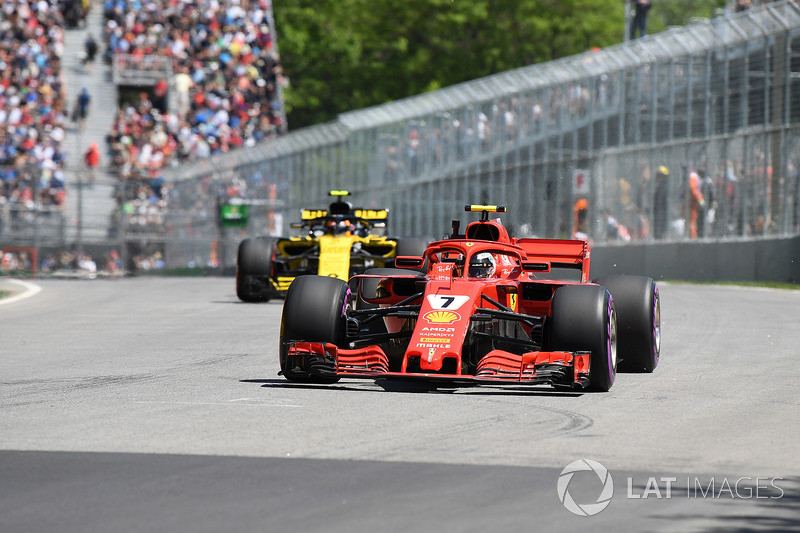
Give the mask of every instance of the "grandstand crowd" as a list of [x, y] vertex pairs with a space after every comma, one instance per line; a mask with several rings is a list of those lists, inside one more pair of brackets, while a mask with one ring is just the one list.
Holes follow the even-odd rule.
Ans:
[[102, 39], [103, 57], [108, 63], [124, 57], [128, 65], [146, 69], [148, 57], [165, 56], [171, 64], [172, 79], [160, 79], [151, 87], [144, 87], [135, 100], [121, 103], [113, 123], [109, 124], [107, 160], [123, 184], [119, 191], [135, 191], [132, 195], [122, 194], [119, 200], [133, 225], [151, 229], [158, 227], [169, 196], [161, 174], [166, 167], [249, 146], [287, 131], [278, 92], [283, 76], [272, 29], [271, 7], [268, 0], [199, 0], [97, 0], [94, 6], [87, 0], [5, 0], [0, 13], [0, 171], [0, 230], [13, 228], [37, 202], [40, 208], [58, 210], [64, 207], [67, 193], [65, 139], [68, 128], [67, 89], [62, 64], [65, 29], [82, 27], [91, 9], [102, 8], [104, 28]]
[[4, 126], [0, 130], [0, 207], [6, 204], [28, 206], [37, 200], [43, 206], [63, 207], [66, 192], [64, 171], [65, 105], [66, 89], [60, 66], [63, 49], [64, 19], [56, 1], [5, 0], [0, 21], [0, 124]]
[[121, 108], [111, 129], [112, 156], [122, 179], [159, 179], [164, 166], [252, 145], [264, 139], [273, 137], [285, 131], [277, 89], [282, 77], [281, 67], [274, 45], [268, 18], [269, 4], [264, 0], [229, 0], [225, 2], [206, 0], [191, 4], [173, 0], [107, 0], [104, 5], [106, 56], [110, 60], [122, 54], [142, 58], [154, 54], [170, 57], [174, 74], [173, 88], [177, 103], [176, 110], [168, 109], [165, 98], [169, 85], [167, 80], [160, 80], [151, 91], [141, 93], [139, 99]]
[[107, 0], [103, 7], [105, 24], [104, 39], [108, 62], [124, 57], [127, 64], [141, 69], [151, 55], [169, 57], [173, 73], [174, 109], [169, 108], [167, 95], [170, 85], [167, 80], [160, 79], [150, 92], [141, 92], [137, 99], [120, 107], [109, 134], [109, 149], [112, 163], [121, 181], [131, 183], [137, 194], [121, 199], [130, 215], [128, 222], [134, 230], [151, 231], [160, 227], [169, 196], [162, 175], [165, 167], [253, 145], [286, 131], [279, 95], [282, 72], [270, 25], [270, 4], [265, 0], [207, 0], [194, 4], [170, 0], [143, 2], [136, 0]]
[[281, 65], [273, 39], [269, 3], [265, 0], [230, 0], [221, 3], [215, 0], [205, 0], [196, 5], [170, 0], [143, 2], [136, 0], [106, 0], [104, 7], [106, 58], [111, 62], [124, 57], [127, 65], [144, 64], [153, 54], [170, 58], [173, 73], [174, 108], [169, 108], [167, 95], [170, 85], [166, 80], [160, 79], [150, 92], [142, 92], [136, 100], [121, 107], [111, 128], [109, 143], [111, 161], [121, 181], [130, 183], [120, 191], [136, 190], [134, 195], [124, 194], [120, 201], [129, 215], [126, 221], [129, 230], [149, 232], [161, 230], [170, 190], [164, 183], [162, 172], [166, 167], [253, 145], [262, 140], [272, 138], [286, 131], [279, 95], [279, 86], [283, 81]]

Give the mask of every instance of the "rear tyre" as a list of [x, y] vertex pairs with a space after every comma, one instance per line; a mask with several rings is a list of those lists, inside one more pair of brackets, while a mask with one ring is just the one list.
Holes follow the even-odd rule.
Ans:
[[239, 246], [237, 256], [236, 283], [236, 290], [238, 298], [245, 302], [267, 302], [274, 296], [274, 290], [271, 281], [273, 266], [273, 259], [277, 240], [268, 236], [242, 240]]
[[590, 391], [608, 391], [614, 383], [616, 374], [617, 350], [616, 317], [614, 302], [609, 292], [603, 287], [592, 285], [566, 285], [557, 289], [553, 296], [549, 348], [554, 351], [590, 351]]
[[[339, 279], [313, 275], [305, 275], [295, 279], [288, 289], [283, 308], [280, 332], [280, 362], [281, 374], [291, 381], [300, 382], [334, 383], [340, 379], [332, 375], [333, 369], [327, 367], [329, 362], [311, 360], [315, 358], [289, 356], [287, 343], [291, 341], [308, 341], [334, 344], [339, 347], [344, 346], [346, 331], [346, 308], [349, 302], [350, 292], [347, 283]], [[330, 376], [323, 375], [329, 370]]]
[[659, 362], [661, 346], [661, 329], [660, 296], [658, 288], [653, 279], [645, 276], [609, 276], [596, 279], [594, 283], [605, 286], [612, 295], [615, 304], [617, 315], [619, 368], [619, 372], [653, 372]]

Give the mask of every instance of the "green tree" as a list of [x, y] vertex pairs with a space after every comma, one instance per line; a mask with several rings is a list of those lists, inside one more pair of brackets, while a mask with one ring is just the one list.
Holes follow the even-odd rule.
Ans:
[[[333, 120], [339, 113], [380, 104], [516, 68], [580, 53], [594, 47], [604, 47], [621, 42], [624, 26], [624, 0], [407, 0], [402, 3], [390, 0], [276, 0], [273, 5], [282, 64], [291, 84], [284, 92], [290, 130]], [[683, 0], [654, 0], [652, 32], [673, 23], [671, 16], [690, 13]], [[698, 0], [701, 16], [709, 16], [708, 1], [724, 4], [724, 0]], [[668, 12], [669, 4], [682, 2], [681, 7]]]
[[653, 6], [648, 26], [649, 32], [655, 33], [663, 30], [671, 26], [681, 26], [689, 23], [692, 18], [704, 18], [711, 19], [714, 15], [715, 9], [724, 8], [726, 4], [726, 0], [652, 0]]

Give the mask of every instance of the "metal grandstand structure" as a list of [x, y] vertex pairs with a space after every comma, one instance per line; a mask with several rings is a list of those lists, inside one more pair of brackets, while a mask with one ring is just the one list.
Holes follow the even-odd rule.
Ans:
[[[366, 207], [390, 207], [390, 231], [396, 234], [442, 236], [464, 203], [489, 202], [510, 207], [504, 220], [516, 233], [565, 238], [575, 233], [575, 203], [583, 199], [588, 214], [585, 232], [595, 241], [606, 240], [605, 209], [627, 228], [634, 238], [691, 239], [687, 225], [689, 203], [685, 185], [691, 167], [710, 177], [716, 189], [702, 218], [699, 237], [716, 239], [769, 234], [795, 234], [798, 230], [798, 180], [800, 124], [800, 9], [794, 2], [784, 1], [686, 26], [600, 50], [506, 72], [383, 105], [342, 114], [334, 122], [300, 130], [252, 148], [182, 166], [171, 172], [174, 186], [167, 240], [169, 262], [176, 265], [207, 260], [212, 241], [222, 243], [222, 264], [235, 263], [235, 245], [245, 236], [284, 234], [302, 207], [327, 205], [326, 191], [336, 188], [353, 190], [353, 201]], [[247, 229], [220, 229], [213, 214], [231, 182], [246, 192], [245, 199], [261, 201], [253, 207]], [[220, 192], [208, 195], [205, 222], [197, 218], [196, 201], [200, 190]], [[640, 225], [666, 219], [668, 227], [640, 236]], [[668, 167], [667, 183], [656, 183], [657, 169]]]

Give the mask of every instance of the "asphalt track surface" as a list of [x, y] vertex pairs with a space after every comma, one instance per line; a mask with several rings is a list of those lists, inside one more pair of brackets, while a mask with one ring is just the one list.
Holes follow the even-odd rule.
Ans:
[[[609, 394], [568, 394], [521, 386], [441, 389], [350, 380], [327, 386], [291, 385], [278, 375], [277, 342], [282, 301], [249, 305], [236, 300], [232, 278], [144, 278], [109, 280], [35, 280], [24, 283], [0, 278], [0, 288], [15, 291], [0, 307], [0, 531], [34, 533], [284, 531], [654, 531], [709, 532], [800, 531], [800, 418], [798, 414], [800, 292], [662, 283], [663, 347], [661, 363], [653, 374], [620, 374]], [[586, 458], [606, 467], [614, 492], [605, 492], [601, 476], [588, 469], [563, 478], [566, 466]], [[597, 515], [579, 516], [566, 509], [558, 494], [561, 477], [566, 501], [592, 511], [607, 504]]]

